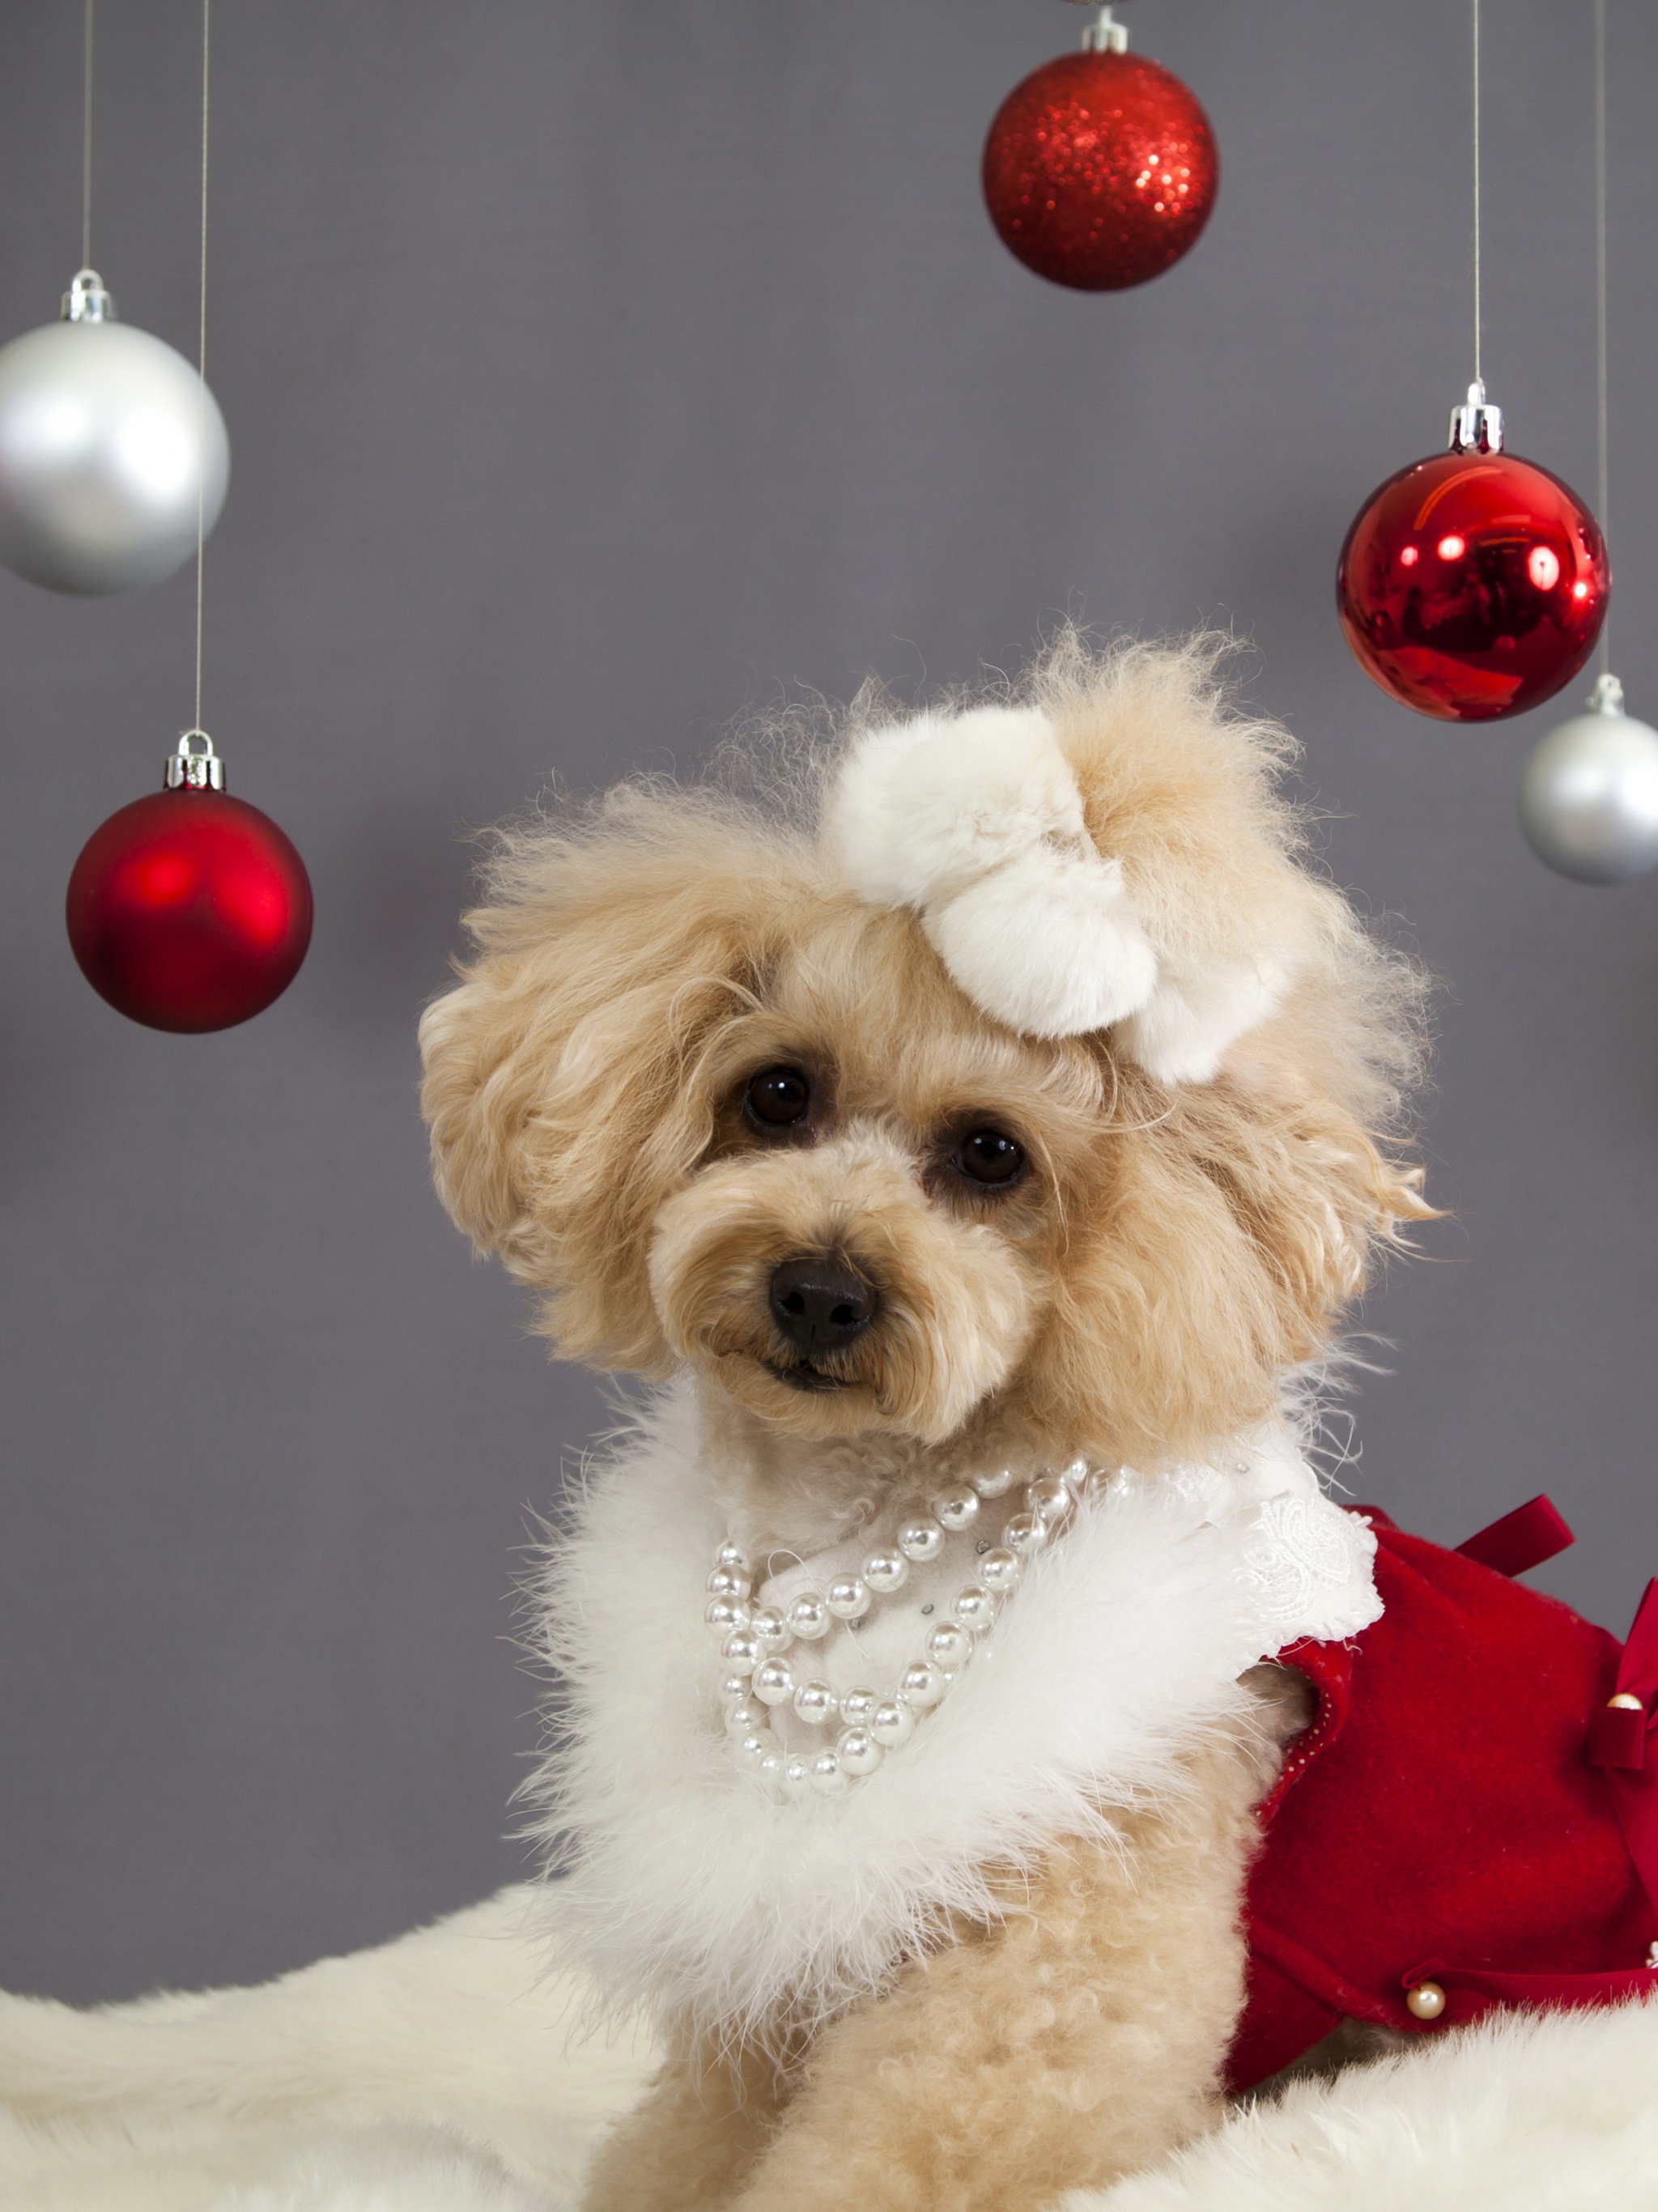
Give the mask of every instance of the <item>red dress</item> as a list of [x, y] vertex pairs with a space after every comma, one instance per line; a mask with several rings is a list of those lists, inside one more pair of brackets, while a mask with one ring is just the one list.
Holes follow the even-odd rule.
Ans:
[[[1315, 1722], [1291, 1747], [1280, 1782], [1260, 1811], [1266, 1838], [1248, 1886], [1248, 1996], [1228, 2066], [1231, 2087], [1245, 2090], [1301, 2055], [1345, 2017], [1429, 2035], [1499, 2004], [1600, 2005], [1658, 1986], [1658, 1738], [1648, 1736], [1658, 1702], [1658, 1580], [1650, 1585], [1626, 1647], [1560, 1603], [1510, 1579], [1572, 1540], [1559, 1516], [1540, 1498], [1453, 1553], [1400, 1531], [1376, 1509], [1361, 1509], [1376, 1532], [1381, 1619], [1347, 1644], [1298, 1643], [1278, 1656], [1309, 1675], [1320, 1698]], [[1443, 1991], [1443, 2006], [1431, 2021], [1412, 2013], [1406, 1998], [1424, 1981]]]

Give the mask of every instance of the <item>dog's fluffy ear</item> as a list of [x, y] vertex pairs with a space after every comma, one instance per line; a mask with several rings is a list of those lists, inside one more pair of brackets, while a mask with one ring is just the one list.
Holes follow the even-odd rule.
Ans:
[[1102, 1043], [1122, 1074], [1114, 1116], [1122, 1131], [1090, 1206], [1077, 1209], [1066, 1325], [1052, 1331], [1041, 1389], [1082, 1418], [1090, 1401], [1146, 1425], [1136, 1449], [1201, 1441], [1269, 1407], [1282, 1374], [1322, 1354], [1339, 1310], [1362, 1291], [1374, 1253], [1435, 1213], [1420, 1195], [1420, 1173], [1387, 1152], [1419, 1071], [1423, 976], [1368, 931], [1345, 900], [1309, 867], [1301, 820], [1278, 787], [1294, 748], [1282, 730], [1229, 712], [1217, 690], [1211, 641], [1175, 647], [1127, 645], [1097, 656], [1067, 633], [1033, 675], [1028, 694], [1046, 713], [1078, 784], [1090, 841], [1121, 864], [1125, 894], [1157, 958], [1156, 988]]
[[420, 1029], [425, 1073], [422, 1092], [439, 1194], [458, 1224], [517, 1278], [544, 1293], [544, 1327], [567, 1357], [651, 1372], [665, 1358], [647, 1284], [646, 1243], [659, 1206], [708, 1148], [714, 1113], [693, 1073], [713, 1030], [742, 1004], [801, 862], [702, 794], [624, 787], [588, 820], [507, 835], [489, 876], [489, 900], [466, 919], [477, 948], [458, 986], [429, 1006]]
[[[1409, 1225], [1436, 1218], [1420, 1194], [1420, 1170], [1391, 1158], [1342, 1100], [1308, 1085], [1288, 1054], [1254, 1060], [1246, 1072], [1161, 1094], [1130, 1078], [1118, 1098], [1122, 1133], [1101, 1155], [1097, 1188], [1073, 1207], [1057, 1326], [1041, 1334], [1029, 1384], [1034, 1405], [1082, 1437], [1102, 1418], [1111, 1423], [1110, 1448], [1129, 1460], [1198, 1452], [1272, 1413], [1284, 1375], [1326, 1356], [1340, 1310], [1363, 1292], [1376, 1249], [1400, 1245]], [[1262, 1035], [1299, 1053], [1316, 1025], [1298, 993]]]

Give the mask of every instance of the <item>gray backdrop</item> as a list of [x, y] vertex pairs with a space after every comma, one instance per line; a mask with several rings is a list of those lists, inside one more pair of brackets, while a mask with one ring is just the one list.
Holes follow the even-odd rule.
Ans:
[[[631, 763], [692, 762], [744, 706], [803, 684], [842, 696], [870, 669], [912, 688], [1018, 658], [1058, 614], [1151, 629], [1235, 620], [1258, 645], [1254, 697], [1301, 732], [1334, 869], [1449, 980], [1428, 1146], [1435, 1196], [1456, 1212], [1363, 1317], [1397, 1347], [1358, 1397], [1363, 1493], [1449, 1541], [1546, 1486], [1582, 1540], [1542, 1581], [1622, 1630], [1658, 1551], [1650, 1478], [1653, 1243], [1658, 1227], [1658, 884], [1588, 891], [1547, 875], [1512, 826], [1524, 750], [1573, 701], [1515, 725], [1456, 731], [1392, 708], [1350, 662], [1331, 611], [1332, 564], [1351, 513], [1380, 477], [1436, 444], [1470, 369], [1465, 9], [1449, 0], [1140, 0], [1134, 30], [1208, 105], [1224, 155], [1218, 212], [1190, 261], [1145, 290], [1090, 298], [1046, 287], [1002, 252], [979, 206], [975, 164], [987, 118], [1019, 76], [1075, 40], [1081, 15], [1049, 0], [667, 0], [625, 7], [582, 0], [220, 0], [210, 374], [232, 429], [235, 473], [210, 560], [207, 717], [239, 790], [287, 826], [315, 879], [315, 945], [288, 996], [247, 1028], [195, 1040], [131, 1027], [83, 986], [64, 940], [61, 890], [80, 842], [109, 811], [149, 787], [190, 708], [190, 580], [118, 602], [64, 602], [0, 574], [0, 689], [9, 750], [0, 946], [7, 1451], [0, 1576], [0, 1984], [81, 1999], [264, 1972], [392, 1934], [518, 1873], [506, 1804], [535, 1732], [509, 1637], [513, 1547], [598, 1411], [591, 1384], [547, 1365], [512, 1291], [471, 1260], [428, 1194], [414, 1094], [416, 1011], [442, 978], [471, 862], [458, 833], [514, 806], [554, 771], [581, 787]], [[1520, 448], [1594, 489], [1589, 0], [1488, 0], [1488, 375]], [[197, 15], [191, 0], [101, 0], [95, 258], [129, 319], [192, 344]], [[1651, 235], [1658, 206], [1658, 15], [1612, 0], [1616, 649], [1633, 711], [1658, 718]], [[0, 13], [0, 331], [50, 319], [77, 251], [79, 7], [13, 0]]]

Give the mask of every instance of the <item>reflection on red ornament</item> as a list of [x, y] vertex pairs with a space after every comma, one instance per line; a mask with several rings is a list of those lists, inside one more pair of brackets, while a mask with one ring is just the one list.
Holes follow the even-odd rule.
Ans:
[[[262, 1012], [288, 987], [305, 957], [313, 926], [312, 893], [301, 856], [280, 828], [260, 811], [223, 792], [222, 765], [203, 732], [191, 732], [168, 764], [167, 787], [120, 809], [91, 835], [74, 866], [67, 894], [66, 917], [72, 951], [87, 980], [118, 1012], [146, 1026], [173, 1032], [209, 1032], [233, 1026]], [[199, 739], [206, 752], [191, 751], [191, 739]]]
[[1398, 702], [1430, 717], [1459, 721], [1492, 720], [1522, 713], [1558, 692], [1588, 660], [1605, 617], [1612, 579], [1604, 540], [1592, 512], [1550, 471], [1503, 450], [1501, 416], [1477, 385], [1453, 418], [1452, 450], [1405, 468], [1382, 485], [1354, 521], [1342, 550], [1337, 580], [1338, 605], [1346, 640], [1366, 672]]
[[1034, 72], [1009, 94], [993, 121], [982, 158], [983, 190], [991, 218], [1002, 240], [1026, 266], [1054, 283], [1091, 292], [1130, 288], [1159, 275], [1191, 249], [1208, 220], [1218, 180], [1218, 157], [1205, 110], [1181, 81], [1156, 63], [1116, 48], [1063, 56]]

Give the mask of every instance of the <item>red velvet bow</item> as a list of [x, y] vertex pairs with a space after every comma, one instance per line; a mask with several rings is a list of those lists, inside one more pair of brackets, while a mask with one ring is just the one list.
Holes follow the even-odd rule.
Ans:
[[[1655, 1909], [1658, 1911], [1658, 1758], [1649, 1758], [1649, 1747], [1658, 1722], [1658, 1577], [1649, 1582], [1623, 1651], [1613, 1695], [1633, 1702], [1607, 1705], [1592, 1717], [1586, 1748], [1588, 1760], [1605, 1769], [1626, 1847]], [[1430, 1960], [1402, 1978], [1406, 1995], [1425, 1983], [1439, 1987], [1442, 2009], [1424, 2017], [1443, 2027], [1478, 2018], [1495, 2004], [1565, 2007], [1615, 2002], [1658, 1990], [1658, 1973], [1650, 1966], [1594, 1974], [1540, 1976], [1449, 1967]], [[1511, 1575], [1522, 1572], [1571, 1542], [1570, 1532], [1546, 1498], [1538, 1498], [1457, 1548], [1480, 1563]]]
[[1589, 1761], [1606, 1769], [1624, 1838], [1651, 1901], [1658, 1909], [1658, 1763], [1649, 1756], [1650, 1740], [1658, 1714], [1658, 1577], [1649, 1582], [1622, 1655], [1614, 1696], [1636, 1702], [1604, 1707], [1591, 1721], [1587, 1752]]

